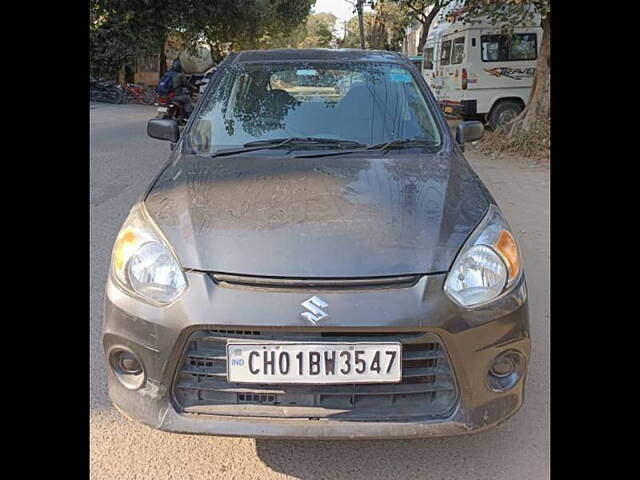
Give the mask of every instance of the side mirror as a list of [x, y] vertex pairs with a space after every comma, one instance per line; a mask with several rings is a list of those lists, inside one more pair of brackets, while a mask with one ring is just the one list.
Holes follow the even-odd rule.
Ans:
[[456, 134], [456, 140], [459, 145], [464, 146], [465, 143], [476, 141], [482, 138], [484, 133], [484, 126], [482, 122], [478, 121], [464, 121], [457, 125]]
[[177, 121], [172, 119], [152, 119], [148, 121], [147, 128], [147, 132], [150, 137], [162, 140], [168, 140], [174, 143], [178, 141], [180, 136], [180, 133]]

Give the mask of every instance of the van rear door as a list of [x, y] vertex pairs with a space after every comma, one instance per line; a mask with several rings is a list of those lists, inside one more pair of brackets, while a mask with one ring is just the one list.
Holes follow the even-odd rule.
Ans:
[[[449, 74], [449, 70], [451, 58], [451, 54], [452, 40], [448, 39], [443, 41], [440, 51], [440, 59], [436, 75], [438, 79], [437, 86], [437, 92], [438, 98], [441, 102], [447, 98], [447, 78]], [[445, 108], [445, 113], [451, 113], [451, 109]]]
[[433, 59], [434, 49], [431, 45], [431, 47], [426, 47], [423, 52], [423, 56], [422, 65], [421, 71], [423, 76], [429, 85], [431, 86], [431, 81], [433, 78], [433, 72], [434, 64]]
[[443, 101], [443, 108], [446, 113], [453, 113], [454, 109], [453, 105], [458, 105], [462, 99], [462, 77], [465, 55], [465, 34], [447, 39], [443, 42], [442, 67], [442, 71], [443, 85], [440, 100]]

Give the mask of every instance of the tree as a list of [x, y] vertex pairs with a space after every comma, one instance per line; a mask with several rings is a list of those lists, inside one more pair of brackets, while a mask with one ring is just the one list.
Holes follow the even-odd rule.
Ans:
[[[211, 42], [232, 42], [234, 50], [258, 48], [268, 48], [274, 39], [286, 37], [297, 27], [305, 22], [315, 0], [225, 0], [233, 4], [224, 13], [222, 21], [210, 21], [210, 16], [199, 17], [200, 21], [192, 33], [202, 32], [204, 37]], [[216, 6], [210, 6], [211, 10], [216, 11]], [[204, 2], [211, 4], [216, 2]]]
[[193, 52], [200, 44], [208, 44], [212, 50], [212, 56], [220, 58], [221, 44], [231, 42], [238, 48], [260, 48], [262, 40], [272, 34], [286, 34], [305, 21], [315, 0], [94, 0], [90, 2], [90, 42], [92, 71], [115, 72], [125, 65], [134, 63], [141, 56], [152, 54], [163, 56], [166, 42], [170, 36], [179, 37], [184, 46]]
[[357, 14], [358, 29], [357, 29], [359, 41], [359, 46], [362, 50], [366, 48], [365, 37], [365, 31], [363, 9], [365, 1], [363, 0], [345, 0], [353, 6], [354, 10]]
[[306, 21], [288, 32], [271, 32], [263, 37], [260, 42], [260, 48], [329, 48], [333, 45], [335, 40], [334, 31], [337, 17], [331, 13], [319, 12], [308, 16]]
[[419, 22], [422, 26], [422, 31], [418, 45], [418, 52], [422, 52], [428, 36], [430, 25], [443, 8], [456, 1], [454, 0], [389, 0], [400, 5], [405, 8], [407, 13], [412, 20]]
[[[374, 10], [370, 12], [365, 12], [363, 17], [365, 44], [365, 48], [399, 51], [405, 34], [405, 28], [409, 25], [410, 19], [406, 14], [401, 6], [395, 3], [383, 0], [379, 0], [374, 6]], [[345, 48], [359, 48], [359, 34], [358, 17], [354, 16], [346, 22], [346, 33], [344, 38], [339, 43], [340, 47]]]
[[405, 29], [409, 26], [411, 19], [407, 13], [406, 9], [401, 4], [391, 1], [379, 0], [372, 6], [375, 11], [370, 39], [371, 44], [371, 48], [399, 51], [401, 49], [403, 40], [405, 35]]
[[517, 118], [512, 121], [508, 126], [510, 137], [526, 132], [547, 124], [550, 114], [550, 7], [550, 0], [466, 0], [459, 19], [465, 22], [472, 22], [481, 17], [486, 17], [496, 25], [500, 23], [504, 34], [510, 34], [516, 26], [535, 13], [540, 15], [543, 32], [540, 48], [536, 64], [536, 69], [530, 94], [526, 107]]
[[153, 16], [150, 21], [146, 14], [153, 15], [145, 1], [132, 0], [127, 8], [117, 2], [101, 1], [92, 1], [90, 8], [90, 57], [91, 73], [96, 76], [114, 77], [123, 66], [135, 64], [136, 59], [157, 52], [157, 46], [161, 40]]
[[[360, 48], [360, 37], [359, 20], [357, 15], [355, 15], [349, 19], [346, 24], [346, 32], [345, 36], [340, 43], [340, 48]], [[373, 29], [372, 27], [375, 15], [371, 12], [366, 12], [363, 14], [364, 38], [365, 48], [372, 48], [371, 43], [371, 33]]]
[[318, 13], [310, 16], [307, 21], [304, 27], [306, 34], [305, 38], [298, 45], [299, 48], [330, 48], [334, 38], [333, 29], [337, 20], [336, 16], [330, 13]]

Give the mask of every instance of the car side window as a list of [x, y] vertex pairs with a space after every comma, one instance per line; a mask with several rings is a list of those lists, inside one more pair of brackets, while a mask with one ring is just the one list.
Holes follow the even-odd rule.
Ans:
[[537, 37], [536, 33], [526, 33], [522, 34], [516, 34], [511, 36], [505, 35], [481, 35], [481, 49], [483, 61], [510, 61], [533, 60], [537, 59]]
[[509, 56], [510, 60], [534, 60], [537, 56], [537, 41], [535, 33], [531, 33], [527, 34], [521, 34], [515, 35], [509, 45]]
[[464, 57], [464, 37], [460, 37], [453, 40], [452, 57], [451, 64], [462, 64]]
[[441, 65], [449, 65], [450, 63], [451, 51], [452, 42], [453, 41], [450, 40], [443, 42], [442, 46], [441, 61]]

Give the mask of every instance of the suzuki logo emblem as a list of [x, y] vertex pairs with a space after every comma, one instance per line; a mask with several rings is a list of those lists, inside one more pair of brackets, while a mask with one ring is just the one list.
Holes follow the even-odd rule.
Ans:
[[301, 305], [309, 311], [300, 313], [301, 316], [315, 325], [321, 320], [327, 317], [329, 315], [320, 308], [328, 308], [328, 304], [318, 297], [314, 296], [302, 303]]

